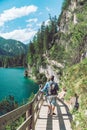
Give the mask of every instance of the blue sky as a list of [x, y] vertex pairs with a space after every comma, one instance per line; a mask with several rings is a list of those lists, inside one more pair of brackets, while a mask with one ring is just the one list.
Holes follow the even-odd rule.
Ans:
[[40, 27], [42, 22], [45, 21], [43, 22], [47, 23], [49, 19], [49, 13], [51, 16], [52, 17], [56, 15], [58, 17], [61, 11], [61, 7], [62, 7], [63, 0], [0, 0], [0, 36], [7, 39], [14, 39], [22, 42], [26, 44], [27, 43], [29, 43], [30, 39], [31, 41], [33, 37], [37, 31]]

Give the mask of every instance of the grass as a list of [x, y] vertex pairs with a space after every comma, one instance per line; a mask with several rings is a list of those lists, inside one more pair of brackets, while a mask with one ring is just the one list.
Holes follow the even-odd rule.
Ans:
[[79, 110], [73, 113], [72, 113], [74, 117], [74, 119], [72, 123], [72, 126], [73, 130], [87, 130], [87, 125], [86, 121], [87, 119], [87, 115], [85, 113], [87, 110], [87, 58], [82, 61], [82, 62], [71, 67], [66, 69], [63, 76], [61, 81], [60, 84], [61, 86], [59, 87], [63, 87], [66, 86], [67, 88], [66, 100], [69, 100], [71, 96], [72, 96], [76, 93], [78, 94], [79, 98]]

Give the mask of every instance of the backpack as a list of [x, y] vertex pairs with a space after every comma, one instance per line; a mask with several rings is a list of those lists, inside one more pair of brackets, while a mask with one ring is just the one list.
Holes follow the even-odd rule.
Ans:
[[79, 97], [76, 97], [76, 100], [74, 108], [75, 108], [77, 111], [79, 107], [78, 98]]
[[53, 82], [52, 84], [51, 82], [48, 93], [50, 95], [57, 95], [58, 93], [57, 94], [58, 88], [58, 87], [57, 83]]

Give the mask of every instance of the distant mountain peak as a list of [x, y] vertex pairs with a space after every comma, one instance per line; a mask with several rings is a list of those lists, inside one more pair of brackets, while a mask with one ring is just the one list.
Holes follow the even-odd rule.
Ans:
[[24, 54], [27, 52], [27, 46], [23, 43], [19, 41], [11, 39], [6, 39], [2, 37], [0, 37], [0, 55], [13, 56]]

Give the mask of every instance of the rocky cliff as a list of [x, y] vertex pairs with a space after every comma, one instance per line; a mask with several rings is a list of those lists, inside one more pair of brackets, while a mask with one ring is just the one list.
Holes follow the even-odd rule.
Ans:
[[87, 31], [86, 33], [87, 27], [87, 1], [85, 0], [70, 0], [69, 5], [64, 9], [62, 11], [59, 17], [58, 22], [58, 29], [59, 27], [58, 34], [57, 32], [54, 36], [54, 40], [56, 48], [58, 48], [60, 44], [63, 48], [64, 46], [64, 52], [66, 56], [64, 57], [63, 55], [64, 59], [68, 62], [71, 62], [71, 64], [77, 63], [81, 61], [83, 58], [87, 57], [87, 45], [86, 41], [87, 37]]
[[[46, 54], [41, 54], [41, 58], [35, 54], [36, 56], [36, 58], [33, 55], [32, 58], [36, 63], [35, 63], [31, 66], [34, 67], [33, 71], [35, 68], [39, 70], [39, 72], [45, 72], [46, 75], [54, 73], [56, 73], [57, 76], [60, 72], [62, 68], [57, 65], [58, 64], [60, 63], [62, 66], [66, 67], [67, 65], [70, 66], [77, 63], [81, 62], [84, 58], [87, 58], [87, 22], [87, 1], [85, 0], [65, 0], [66, 4], [64, 5], [61, 13], [58, 19], [58, 32], [53, 35], [52, 44], [50, 48], [46, 51], [48, 53]], [[42, 62], [44, 62], [46, 64], [45, 67], [43, 66]], [[32, 70], [30, 66], [30, 70], [32, 74]], [[35, 59], [38, 60], [36, 62]], [[43, 56], [46, 55], [45, 57]], [[31, 58], [31, 55], [30, 56]], [[31, 64], [31, 61], [30, 62]], [[54, 71], [56, 72], [53, 72]]]

